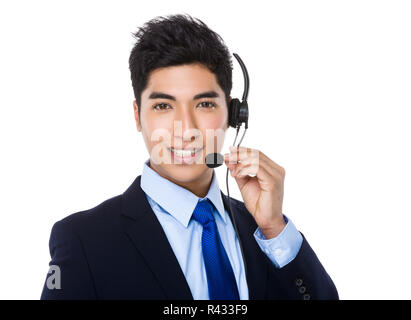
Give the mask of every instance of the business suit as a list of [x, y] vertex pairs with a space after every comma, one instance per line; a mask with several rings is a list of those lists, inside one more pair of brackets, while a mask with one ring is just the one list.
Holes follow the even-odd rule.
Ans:
[[[94, 208], [73, 214], [56, 223], [53, 227], [50, 238], [50, 253], [52, 257], [50, 265], [58, 265], [61, 270], [61, 289], [47, 289], [46, 282], [40, 299], [193, 299], [189, 287], [162, 228], [155, 216], [140, 185], [141, 176], [138, 176], [129, 188], [122, 194], [107, 200]], [[221, 192], [225, 209], [229, 210], [228, 201], [231, 201], [234, 216], [242, 242], [247, 265], [247, 280], [250, 299], [338, 299], [338, 293], [332, 281], [304, 237], [300, 250], [294, 260], [282, 268], [276, 268], [258, 246], [253, 236], [257, 224], [242, 202], [228, 197]]]

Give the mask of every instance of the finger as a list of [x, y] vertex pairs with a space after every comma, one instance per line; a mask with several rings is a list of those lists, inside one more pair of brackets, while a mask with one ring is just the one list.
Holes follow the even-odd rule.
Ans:
[[258, 150], [254, 149], [251, 149], [253, 154], [255, 154], [255, 156], [250, 158], [252, 158], [252, 159], [256, 158], [253, 163], [259, 163], [262, 167], [266, 169], [268, 173], [274, 176], [279, 175], [283, 177], [285, 176], [285, 169], [276, 163], [268, 157], [262, 152]]
[[[270, 159], [266, 156], [259, 150], [245, 147], [234, 147], [230, 146], [230, 159], [232, 159], [231, 163], [243, 163], [246, 165], [251, 164], [262, 165], [269, 173], [277, 169], [274, 163], [270, 163]], [[235, 169], [239, 170], [238, 167], [237, 165]]]
[[259, 164], [265, 168], [269, 174], [275, 176], [278, 174], [283, 177], [285, 176], [285, 169], [276, 163], [259, 150], [245, 147], [238, 147], [230, 146], [230, 162], [235, 164], [239, 163], [243, 163], [247, 164], [252, 163]]
[[232, 171], [233, 177], [241, 177], [247, 175], [256, 176], [261, 183], [270, 183], [270, 181], [275, 181], [275, 183], [283, 181], [283, 177], [282, 177], [281, 173], [277, 172], [271, 168], [268, 168], [259, 164], [250, 164], [238, 163]]
[[238, 172], [243, 169], [243, 168], [252, 166], [253, 168], [257, 168], [257, 170], [259, 166], [258, 159], [251, 157], [234, 164], [229, 164], [230, 168], [234, 168], [234, 172]]
[[240, 161], [241, 161], [245, 160], [251, 156], [255, 156], [258, 154], [258, 150], [250, 148], [244, 147], [240, 147], [230, 146], [230, 154], [233, 160]]
[[[232, 146], [230, 148], [230, 152], [224, 155], [224, 157], [228, 157], [230, 165], [231, 164], [235, 164], [239, 163], [241, 158], [240, 159], [240, 155], [235, 148], [234, 150]], [[241, 155], [243, 159], [246, 158], [244, 154]]]
[[[251, 148], [239, 147], [239, 148], [231, 146], [230, 149], [230, 154], [229, 152], [228, 157], [230, 159], [227, 164], [233, 164], [237, 171], [239, 167], [238, 165], [240, 164], [247, 165], [254, 164], [258, 164], [259, 161], [258, 150], [252, 149]], [[229, 166], [230, 169], [233, 166]]]
[[230, 153], [227, 153], [223, 155], [224, 159], [224, 163], [230, 168], [238, 163], [237, 161], [237, 157]]
[[258, 165], [252, 165], [252, 164], [245, 166], [245, 165], [237, 169], [232, 174], [238, 177], [247, 176], [245, 175], [251, 176], [253, 177], [257, 175], [259, 169]]
[[240, 166], [240, 163], [242, 166], [251, 165], [258, 165], [259, 159], [258, 154], [254, 153], [249, 156], [250, 157], [244, 158], [243, 156], [242, 160], [236, 161], [231, 160], [237, 156], [235, 155], [230, 159], [230, 154], [225, 154], [224, 156], [224, 160], [225, 164], [230, 168], [228, 169], [236, 168]]
[[[258, 170], [259, 164], [259, 154], [258, 150], [250, 148], [242, 147], [236, 147], [230, 146], [230, 153], [226, 158], [231, 160], [226, 161], [226, 165], [229, 167], [231, 175], [236, 178], [245, 177], [251, 176], [252, 177], [256, 176]], [[245, 168], [249, 168], [245, 171], [241, 171]], [[242, 174], [238, 173], [242, 172]]]
[[260, 150], [259, 155], [259, 160], [262, 166], [264, 166], [267, 170], [272, 171], [274, 170], [277, 174], [278, 173], [283, 176], [285, 175], [285, 169], [271, 159], [262, 152]]
[[244, 167], [240, 170], [233, 172], [233, 176], [236, 180], [240, 190], [241, 190], [247, 182], [251, 179], [257, 179], [259, 184], [260, 188], [265, 191], [272, 191], [278, 183], [274, 179], [267, 171], [266, 169], [261, 166], [251, 165]]

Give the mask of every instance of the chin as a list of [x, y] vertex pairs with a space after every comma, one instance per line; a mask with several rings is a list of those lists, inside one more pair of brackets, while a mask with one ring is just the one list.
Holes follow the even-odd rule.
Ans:
[[172, 179], [176, 181], [183, 182], [188, 182], [193, 181], [198, 179], [208, 171], [206, 170], [211, 170], [204, 164], [181, 165], [177, 164], [172, 164], [166, 166], [162, 168], [166, 175]]

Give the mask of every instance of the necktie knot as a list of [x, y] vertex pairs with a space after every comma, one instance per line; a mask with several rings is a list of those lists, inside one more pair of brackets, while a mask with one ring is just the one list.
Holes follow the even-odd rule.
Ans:
[[202, 225], [204, 226], [205, 225], [211, 221], [215, 221], [215, 219], [213, 213], [213, 206], [209, 199], [207, 198], [204, 200], [199, 200], [196, 206], [192, 215], [192, 219], [196, 220], [198, 222]]

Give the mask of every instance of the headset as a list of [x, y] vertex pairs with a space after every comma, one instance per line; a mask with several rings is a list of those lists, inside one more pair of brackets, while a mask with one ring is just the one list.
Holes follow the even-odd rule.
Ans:
[[242, 60], [237, 53], [232, 53], [237, 60], [241, 67], [243, 73], [244, 79], [244, 90], [241, 103], [239, 99], [235, 98], [230, 101], [229, 110], [229, 115], [228, 124], [232, 127], [237, 128], [237, 133], [242, 123], [245, 123], [245, 130], [249, 129], [248, 128], [248, 116], [249, 114], [247, 101], [249, 88], [249, 77], [248, 72]]
[[[247, 101], [249, 88], [249, 75], [244, 63], [237, 53], [233, 53], [233, 55], [241, 66], [242, 71], [244, 78], [244, 89], [242, 99], [233, 98], [230, 102], [228, 109], [228, 125], [236, 129], [236, 135], [233, 143], [233, 147], [237, 139], [238, 133], [243, 123], [245, 124], [245, 130], [237, 146], [238, 147], [241, 143], [248, 128], [248, 118], [249, 114]], [[229, 194], [228, 179], [229, 170], [227, 167], [226, 178], [226, 186], [230, 212], [229, 212], [234, 228], [236, 234], [239, 241], [242, 258], [243, 258], [245, 273], [247, 277], [247, 264], [246, 262], [242, 244], [231, 207], [231, 203]], [[215, 168], [221, 166], [224, 162], [224, 157], [219, 153], [209, 153], [205, 158], [206, 165], [210, 168]]]

